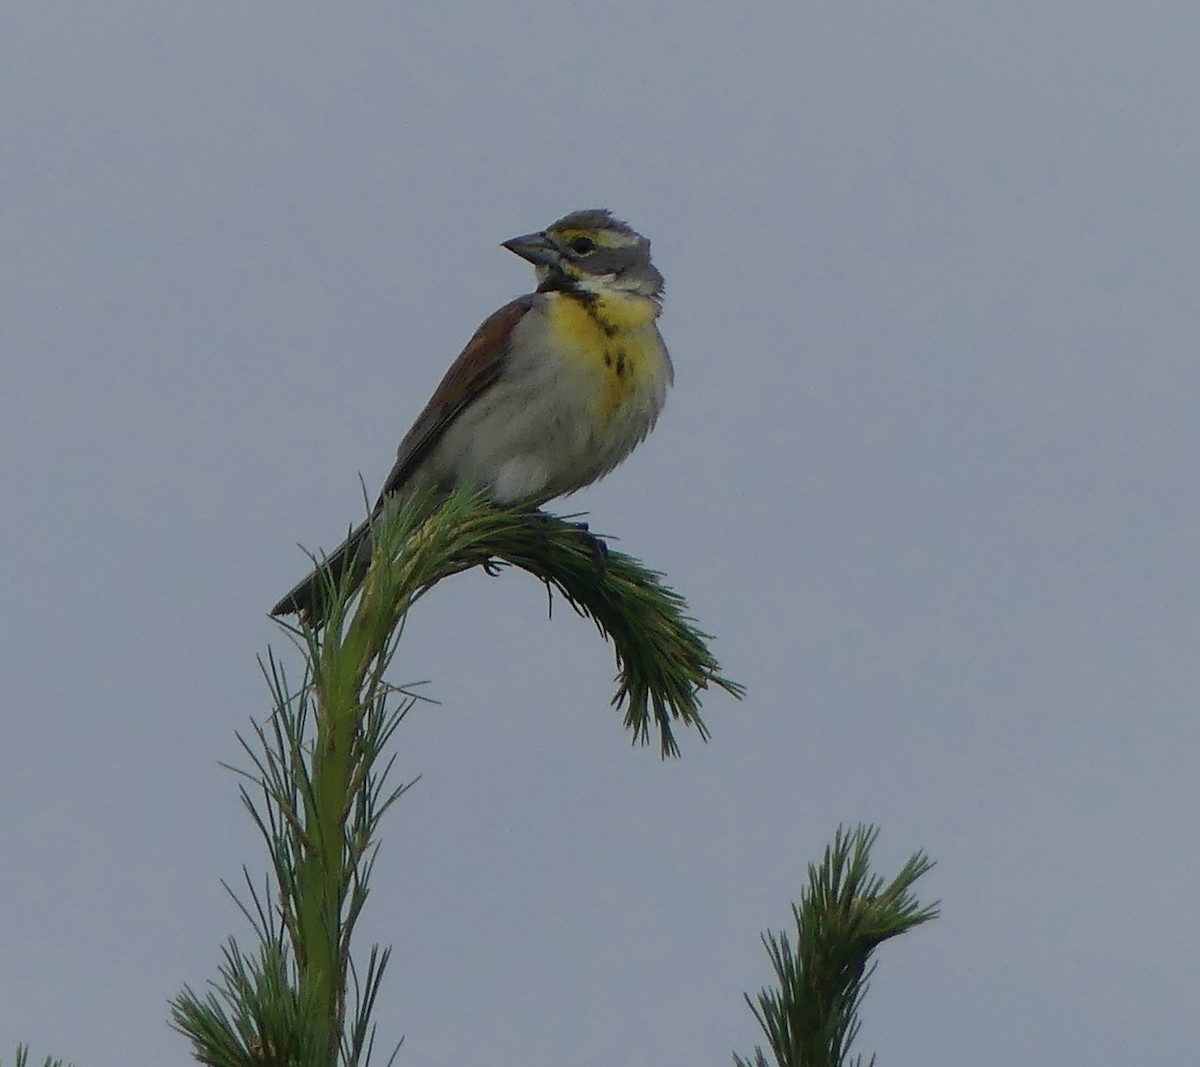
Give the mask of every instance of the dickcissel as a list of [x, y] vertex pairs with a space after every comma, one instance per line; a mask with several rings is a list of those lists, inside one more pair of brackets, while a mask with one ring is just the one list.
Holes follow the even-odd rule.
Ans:
[[[485, 320], [452, 365], [399, 446], [397, 458], [371, 515], [377, 516], [391, 497], [416, 488], [441, 494], [467, 484], [484, 490], [500, 505], [537, 506], [592, 483], [616, 467], [652, 431], [673, 380], [673, 366], [657, 326], [664, 280], [650, 259], [650, 241], [603, 209], [573, 212], [539, 232], [504, 241], [503, 246], [534, 265], [538, 283], [536, 291], [513, 300]], [[317, 569], [274, 605], [272, 615], [300, 614], [320, 623], [327, 582]], [[352, 570], [360, 581], [370, 557], [369, 519], [326, 559], [325, 568], [336, 581]]]

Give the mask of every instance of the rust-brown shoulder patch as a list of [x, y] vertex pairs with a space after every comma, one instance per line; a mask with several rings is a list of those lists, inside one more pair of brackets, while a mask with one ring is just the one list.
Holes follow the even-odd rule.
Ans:
[[533, 306], [534, 295], [526, 295], [502, 307], [484, 321], [448, 370], [425, 407], [399, 446], [396, 461], [381, 491], [380, 501], [400, 489], [454, 419], [464, 408], [498, 379], [507, 358], [511, 336], [517, 324]]

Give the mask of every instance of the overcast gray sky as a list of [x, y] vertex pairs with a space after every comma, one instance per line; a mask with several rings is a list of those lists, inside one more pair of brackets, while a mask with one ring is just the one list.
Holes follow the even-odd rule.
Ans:
[[361, 514], [411, 420], [481, 318], [532, 283], [529, 268], [498, 245], [578, 207], [607, 206], [649, 235], [669, 289], [662, 323], [678, 379], [655, 436], [604, 483], [566, 502], [680, 587], [748, 700], [709, 699], [710, 745], [685, 735], [679, 762], [630, 746], [609, 703], [612, 652], [527, 576], [457, 578], [419, 606], [393, 672], [442, 701], [413, 714], [396, 737], [398, 774], [424, 778], [389, 816], [365, 933], [397, 947], [379, 1007], [384, 1038], [407, 1037], [400, 1064], [720, 1064], [758, 1039], [741, 997], [770, 977], [758, 932], [787, 924], [790, 901], [838, 823], [879, 822], [878, 863], [889, 874], [917, 847], [939, 861], [920, 891], [943, 900], [943, 918], [882, 950], [860, 1044], [887, 1065], [1190, 1062], [1200, 1041], [1200, 840], [1198, 405], [1200, 401], [1200, 6], [1094, 0], [789, 3], [178, 4], [37, 0], [0, 10], [0, 686], [0, 1050], [20, 1039], [89, 1067], [189, 1063], [187, 1045], [165, 1027], [167, 998], [214, 975], [222, 939], [246, 929], [218, 883], [265, 859], [221, 761], [238, 759], [233, 733], [270, 707], [254, 656], [282, 639], [264, 612], [306, 569], [295, 543], [331, 547]]

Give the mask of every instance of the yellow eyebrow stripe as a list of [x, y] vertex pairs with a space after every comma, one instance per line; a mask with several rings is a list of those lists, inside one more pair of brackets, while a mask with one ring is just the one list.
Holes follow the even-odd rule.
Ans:
[[606, 230], [599, 230], [575, 228], [555, 231], [555, 235], [568, 244], [573, 240], [580, 237], [585, 237], [595, 242], [598, 247], [608, 248], [625, 247], [624, 243], [618, 239], [618, 235], [612, 233]]

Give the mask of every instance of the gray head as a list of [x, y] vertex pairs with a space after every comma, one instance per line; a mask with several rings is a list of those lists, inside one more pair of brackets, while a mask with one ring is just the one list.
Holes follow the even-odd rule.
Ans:
[[568, 214], [542, 231], [505, 241], [503, 246], [535, 264], [540, 290], [563, 289], [598, 293], [621, 291], [661, 300], [664, 284], [662, 276], [650, 260], [650, 241], [605, 209], [586, 209]]

